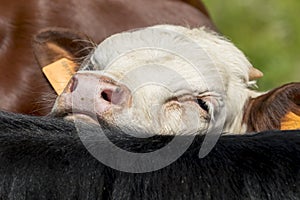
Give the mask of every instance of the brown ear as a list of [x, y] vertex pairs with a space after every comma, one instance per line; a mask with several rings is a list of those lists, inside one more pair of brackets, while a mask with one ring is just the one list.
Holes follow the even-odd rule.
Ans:
[[95, 46], [93, 42], [86, 36], [82, 34], [68, 29], [60, 28], [49, 28], [41, 31], [34, 37], [33, 42], [33, 48], [36, 59], [42, 70], [44, 74], [57, 94], [60, 95], [73, 75], [77, 72], [82, 62], [89, 54], [93, 50]]
[[300, 121], [299, 123], [300, 115], [300, 83], [291, 83], [282, 86], [256, 98], [250, 99], [248, 104], [245, 106], [244, 122], [247, 126], [247, 131], [252, 131], [256, 132], [268, 130], [281, 129], [300, 129]]
[[49, 28], [41, 30], [38, 34], [35, 35], [32, 43], [35, 56], [40, 66], [44, 67], [62, 58], [66, 58], [78, 64], [79, 65], [82, 61], [91, 51], [95, 46], [93, 42], [89, 38], [83, 34], [68, 29], [62, 28]]

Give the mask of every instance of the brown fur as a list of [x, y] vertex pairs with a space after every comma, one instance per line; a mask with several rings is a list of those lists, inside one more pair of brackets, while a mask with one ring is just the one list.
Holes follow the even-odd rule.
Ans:
[[28, 0], [24, 1], [14, 0], [0, 0], [0, 97], [0, 109], [10, 111], [38, 115], [44, 115], [48, 113], [54, 101], [43, 101], [43, 96], [55, 96], [55, 93], [42, 73], [41, 69], [34, 57], [31, 47], [32, 37], [42, 29], [49, 27], [55, 27], [69, 28], [89, 35], [97, 44], [105, 38], [115, 33], [128, 30], [152, 25], [165, 23], [183, 25], [193, 27], [205, 25], [214, 29], [214, 25], [209, 18], [206, 10], [200, 0], [194, 7], [187, 2], [178, 0], [116, 0], [112, 1], [102, 0], [90, 0], [86, 1], [78, 0]]
[[255, 131], [255, 132], [275, 129], [279, 130], [281, 126], [281, 120], [285, 117], [287, 113], [292, 112], [296, 114], [296, 115], [300, 115], [300, 83], [290, 83], [270, 91], [267, 93], [256, 98], [251, 98], [245, 107], [244, 122], [247, 126], [247, 131]]

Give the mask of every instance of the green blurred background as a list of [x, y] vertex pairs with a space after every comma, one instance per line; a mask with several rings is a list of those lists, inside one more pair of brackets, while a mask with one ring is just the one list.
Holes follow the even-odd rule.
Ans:
[[220, 32], [226, 36], [243, 51], [255, 67], [259, 69], [264, 73], [264, 77], [258, 81], [259, 90], [267, 90], [285, 83], [296, 81], [300, 82], [300, 12], [300, 0], [294, 0], [226, 0], [222, 1], [218, 0], [203, 0], [212, 18]]

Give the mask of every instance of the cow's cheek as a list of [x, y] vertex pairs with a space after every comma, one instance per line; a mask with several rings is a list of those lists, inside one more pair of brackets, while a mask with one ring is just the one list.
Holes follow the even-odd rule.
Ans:
[[183, 109], [182, 120], [182, 124], [183, 122], [186, 128], [185, 130], [184, 128], [183, 134], [187, 135], [191, 135], [198, 134], [203, 131], [206, 127], [206, 120], [204, 120], [202, 111], [196, 103], [192, 102], [186, 102]]
[[109, 110], [108, 110], [102, 113], [96, 111], [96, 115], [99, 122], [104, 121], [109, 124], [113, 125], [117, 125], [115, 119], [115, 115], [119, 115], [119, 113], [120, 111], [115, 110], [111, 109]]
[[208, 125], [208, 124], [207, 120], [203, 117], [203, 113], [199, 106], [195, 103], [191, 101], [186, 101], [188, 102], [172, 102], [168, 103], [164, 106], [163, 107], [163, 117], [159, 120], [161, 120], [162, 128], [162, 134], [176, 134], [191, 135], [198, 134], [203, 131], [207, 129]]
[[[136, 130], [137, 132], [141, 131], [153, 131], [154, 125], [153, 128], [150, 124], [151, 121], [147, 120], [145, 117], [144, 112], [146, 111], [139, 109], [134, 108], [130, 107], [132, 108], [125, 108], [115, 109], [109, 110], [103, 113], [98, 113], [97, 116], [99, 122], [103, 121], [108, 124], [113, 126], [123, 128], [123, 131], [130, 130]], [[150, 127], [152, 128], [149, 130], [149, 126]]]
[[208, 122], [204, 116], [203, 118], [203, 113], [201, 109], [200, 109], [198, 105], [192, 102], [182, 102], [175, 104], [166, 106], [164, 112], [165, 112], [164, 119], [160, 119], [164, 122], [164, 129], [168, 134], [172, 134], [177, 133], [187, 135], [201, 134], [202, 133], [206, 130], [208, 126]]
[[161, 129], [160, 134], [167, 135], [172, 135], [177, 132], [180, 131], [185, 128], [183, 123], [182, 122], [182, 107], [180, 103], [174, 102], [169, 102], [163, 106], [162, 112], [162, 116], [160, 119]]

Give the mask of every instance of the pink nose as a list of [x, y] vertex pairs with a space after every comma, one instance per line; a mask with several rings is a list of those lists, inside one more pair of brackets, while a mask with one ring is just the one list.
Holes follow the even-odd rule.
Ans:
[[94, 112], [99, 115], [109, 110], [114, 109], [119, 109], [123, 107], [129, 106], [131, 99], [130, 91], [127, 87], [107, 77], [92, 73], [86, 72], [84, 73], [76, 73], [70, 81], [63, 95], [67, 101], [65, 101], [65, 104], [73, 104], [68, 106], [68, 107], [72, 106], [73, 111], [78, 112]]

